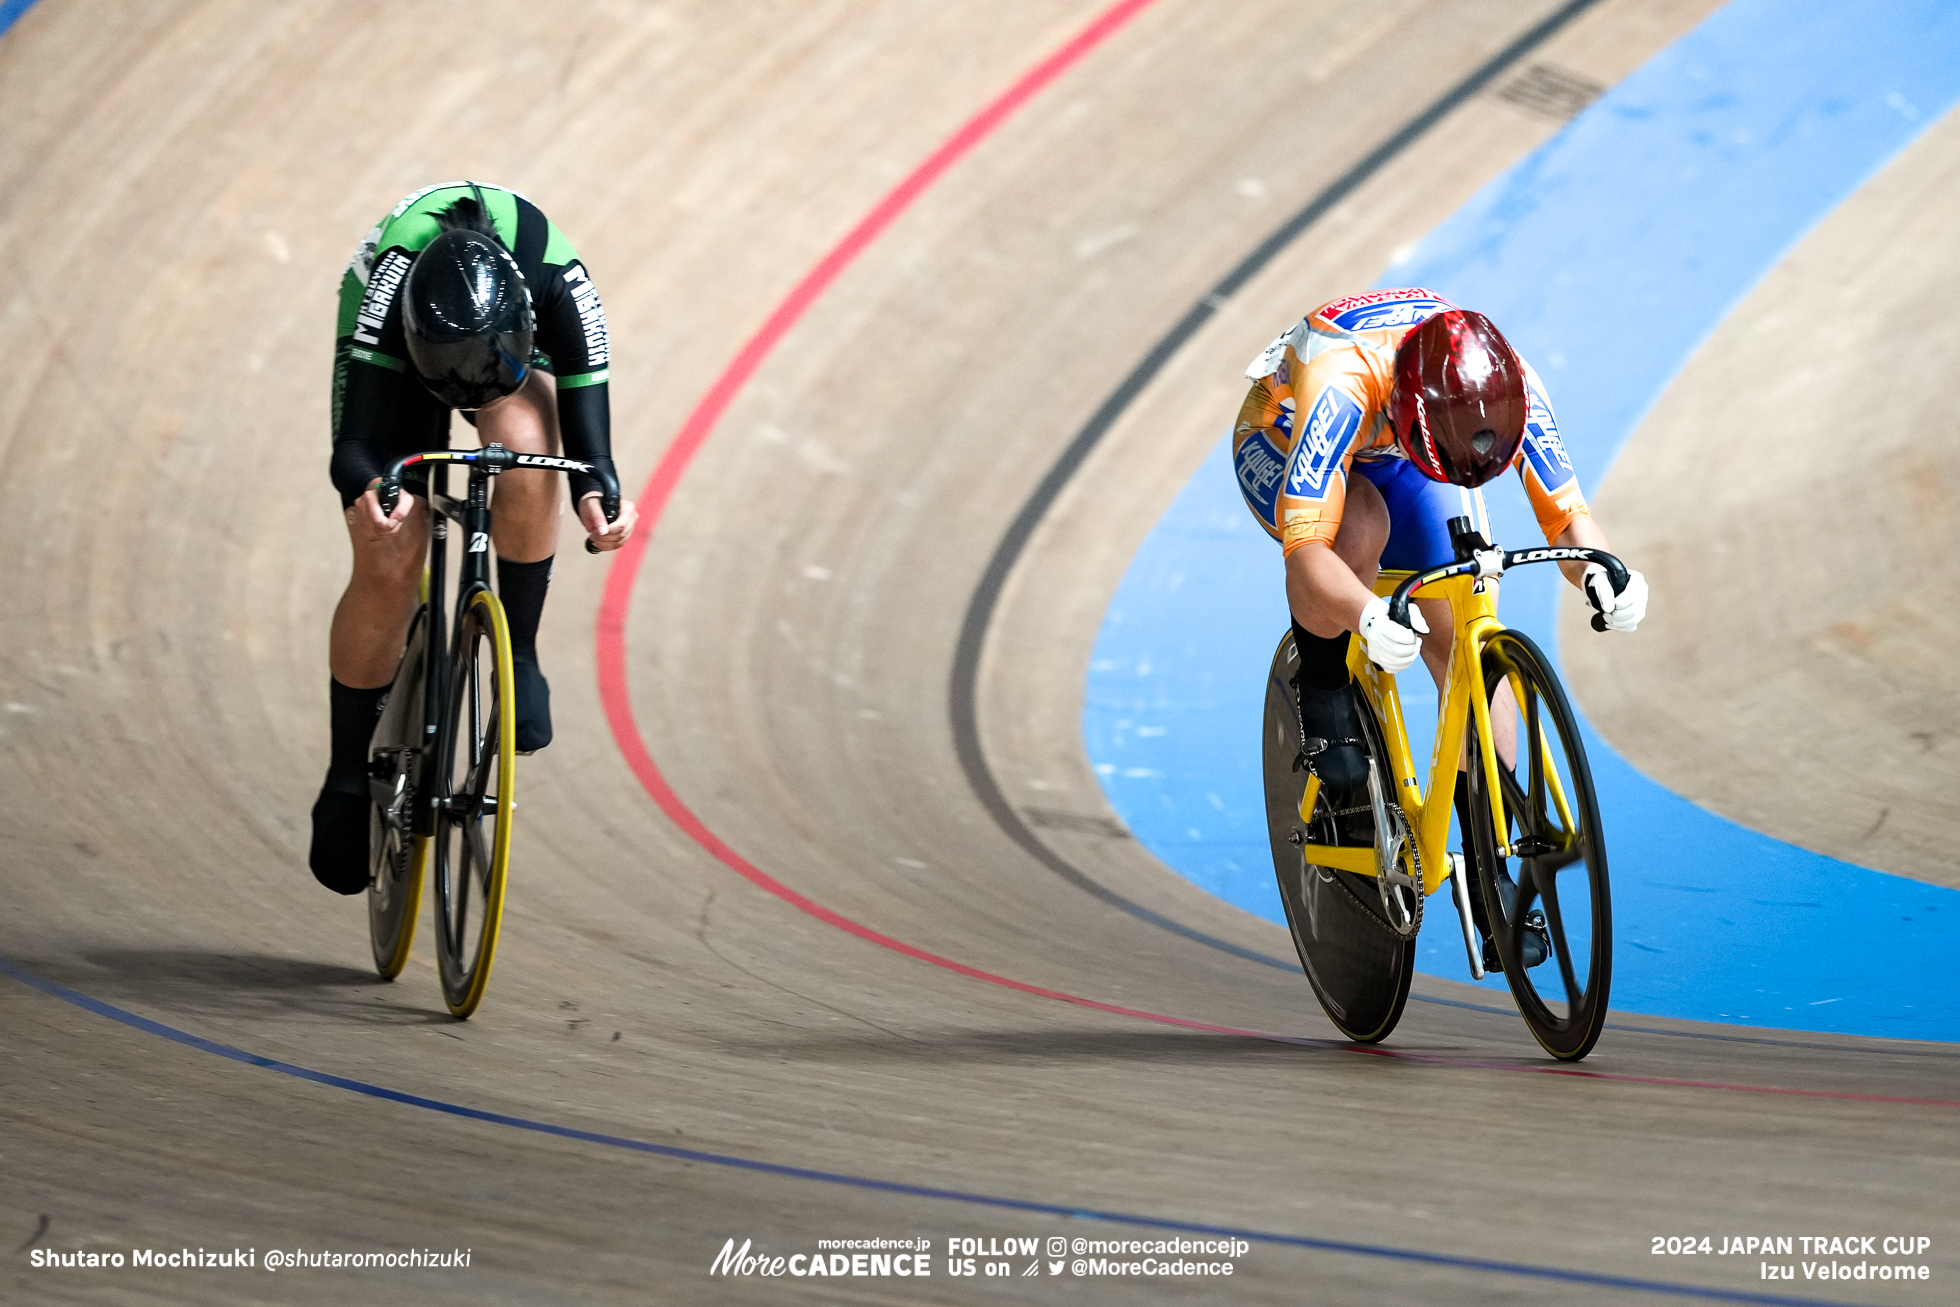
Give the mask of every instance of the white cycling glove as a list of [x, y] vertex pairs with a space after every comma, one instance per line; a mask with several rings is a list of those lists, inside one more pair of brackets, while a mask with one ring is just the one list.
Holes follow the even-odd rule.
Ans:
[[1421, 612], [1411, 604], [1409, 614], [1413, 628], [1396, 623], [1390, 616], [1388, 600], [1378, 596], [1371, 599], [1362, 611], [1358, 631], [1368, 658], [1388, 673], [1397, 674], [1408, 668], [1416, 659], [1420, 651], [1420, 635], [1429, 631]]
[[1598, 613], [1602, 615], [1609, 629], [1628, 632], [1635, 630], [1644, 617], [1648, 598], [1648, 587], [1641, 572], [1631, 570], [1628, 585], [1615, 597], [1608, 574], [1602, 565], [1595, 563], [1587, 565], [1582, 575], [1582, 590]]

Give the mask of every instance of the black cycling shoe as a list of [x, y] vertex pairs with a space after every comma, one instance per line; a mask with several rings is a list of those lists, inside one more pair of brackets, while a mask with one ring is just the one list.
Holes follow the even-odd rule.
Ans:
[[[1536, 968], [1551, 956], [1549, 936], [1542, 910], [1534, 908], [1524, 918], [1523, 957], [1526, 968]], [[1500, 973], [1503, 968], [1484, 913], [1479, 891], [1473, 888], [1470, 894], [1473, 909], [1473, 921], [1481, 935], [1484, 970], [1489, 973]], [[1515, 903], [1516, 884], [1507, 873], [1499, 877], [1499, 890], [1508, 916]]]
[[309, 866], [316, 879], [327, 888], [344, 896], [363, 893], [370, 884], [369, 847], [371, 800], [367, 792], [365, 778], [342, 782], [329, 776], [313, 808]]
[[516, 705], [515, 748], [519, 754], [530, 754], [548, 745], [553, 737], [550, 713], [548, 682], [534, 661], [513, 660], [514, 689]]
[[1361, 726], [1350, 683], [1332, 691], [1297, 684], [1303, 756], [1332, 798], [1365, 791], [1367, 783], [1367, 759], [1362, 747]]

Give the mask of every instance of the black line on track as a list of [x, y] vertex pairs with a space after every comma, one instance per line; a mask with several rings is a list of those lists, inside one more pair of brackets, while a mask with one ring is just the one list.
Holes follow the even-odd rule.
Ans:
[[1511, 66], [1599, 1], [1570, 0], [1510, 43], [1373, 149], [1265, 238], [1203, 296], [1150, 349], [1079, 430], [1008, 526], [970, 599], [955, 650], [949, 694], [949, 713], [956, 754], [973, 792], [1000, 828], [1032, 857], [1074, 887], [1149, 924], [1239, 958], [1292, 972], [1300, 964], [1212, 936], [1147, 908], [1095, 881], [1042, 841], [1007, 800], [981, 748], [977, 718], [978, 673], [984, 642], [1007, 579], [1039, 524], [1085, 459], [1148, 383], [1232, 296], [1310, 227], [1457, 108], [1479, 93]]

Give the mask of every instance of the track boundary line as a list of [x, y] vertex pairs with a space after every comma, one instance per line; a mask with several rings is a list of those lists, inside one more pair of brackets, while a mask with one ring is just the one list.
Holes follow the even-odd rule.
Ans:
[[31, 989], [123, 1025], [211, 1055], [330, 1088], [465, 1119], [583, 1143], [780, 1177], [1021, 1212], [1219, 1237], [1234, 1237], [1257, 1243], [1670, 1296], [1781, 1307], [1863, 1307], [1819, 1299], [1762, 1294], [1354, 1242], [1247, 1229], [933, 1187], [770, 1162], [637, 1139], [478, 1108], [414, 1094], [256, 1054], [158, 1022], [32, 973], [0, 954], [0, 972]]

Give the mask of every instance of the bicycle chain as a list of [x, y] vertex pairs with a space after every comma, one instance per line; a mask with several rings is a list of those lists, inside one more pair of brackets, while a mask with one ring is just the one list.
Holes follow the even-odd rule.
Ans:
[[1411, 825], [1399, 805], [1389, 804], [1386, 809], [1402, 834], [1402, 848], [1413, 871], [1413, 886], [1408, 886], [1413, 904], [1406, 928], [1397, 926], [1391, 900], [1396, 883], [1378, 875], [1376, 879], [1386, 925], [1401, 939], [1414, 939], [1421, 927], [1426, 896], [1423, 891], [1424, 876]]
[[[1407, 928], [1398, 927], [1394, 922], [1397, 914], [1391, 906], [1392, 882], [1380, 876], [1375, 877], [1381, 903], [1383, 923], [1397, 938], [1414, 939], [1421, 927], [1425, 897], [1423, 890], [1424, 879], [1419, 854], [1408, 819], [1399, 805], [1391, 803], [1386, 808], [1402, 832], [1402, 843], [1414, 872], [1411, 897], [1413, 904]], [[1331, 747], [1348, 744], [1366, 748], [1364, 740], [1331, 741], [1307, 735], [1300, 705], [1298, 680], [1296, 676], [1290, 682], [1294, 689], [1293, 704], [1299, 747], [1291, 769], [1296, 772], [1305, 767], [1311, 772], [1314, 758]], [[1326, 808], [1326, 815], [1336, 817], [1373, 811], [1368, 804], [1342, 809]]]

